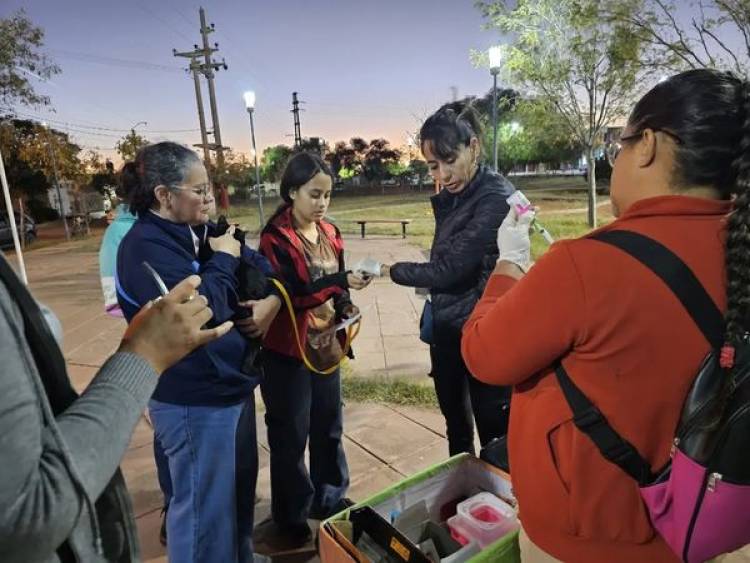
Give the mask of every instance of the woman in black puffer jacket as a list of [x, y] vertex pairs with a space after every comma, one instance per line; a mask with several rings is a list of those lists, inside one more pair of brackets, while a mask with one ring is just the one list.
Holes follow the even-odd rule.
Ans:
[[[421, 148], [431, 174], [442, 186], [442, 191], [431, 198], [436, 224], [430, 259], [427, 263], [399, 263], [383, 267], [383, 273], [400, 285], [429, 289], [431, 294], [432, 319], [430, 346], [434, 384], [441, 410], [446, 419], [450, 453], [474, 452], [472, 417], [476, 421], [480, 442], [483, 446], [493, 439], [507, 434], [510, 389], [486, 385], [472, 377], [460, 355], [461, 329], [482, 293], [498, 257], [496, 237], [498, 228], [509, 210], [506, 200], [515, 189], [505, 178], [480, 162], [481, 144], [481, 128], [478, 118], [469, 105], [456, 101], [442, 107], [425, 121], [420, 132]], [[423, 315], [422, 323], [430, 321], [430, 315]]]

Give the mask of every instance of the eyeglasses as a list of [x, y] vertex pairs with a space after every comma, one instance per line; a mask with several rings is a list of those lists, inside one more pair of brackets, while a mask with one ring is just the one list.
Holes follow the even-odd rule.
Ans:
[[618, 156], [623, 147], [624, 142], [640, 138], [642, 137], [644, 129], [650, 129], [655, 132], [660, 132], [666, 134], [674, 140], [676, 144], [682, 144], [682, 139], [674, 133], [665, 129], [651, 127], [645, 126], [640, 132], [627, 135], [611, 142], [605, 147], [607, 159], [611, 167], [613, 167]]
[[176, 186], [169, 186], [169, 189], [176, 191], [180, 191], [189, 192], [199, 197], [205, 198], [211, 194], [211, 188], [210, 184], [206, 183], [201, 185], [196, 186], [187, 188]]

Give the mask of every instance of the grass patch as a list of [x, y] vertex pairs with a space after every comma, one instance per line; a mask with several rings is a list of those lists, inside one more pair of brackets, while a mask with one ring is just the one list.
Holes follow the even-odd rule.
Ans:
[[342, 393], [344, 400], [355, 402], [386, 403], [398, 405], [438, 408], [437, 400], [434, 389], [431, 385], [425, 385], [404, 380], [372, 377], [349, 376], [345, 375], [342, 379]]
[[[542, 212], [539, 216], [539, 220], [550, 233], [555, 240], [577, 238], [584, 235], [591, 230], [588, 225], [586, 212], [574, 214], [558, 214], [552, 213], [546, 214]], [[531, 237], [532, 247], [532, 257], [535, 261], [548, 250], [549, 246], [540, 234], [534, 232]], [[600, 208], [598, 215], [598, 225], [602, 226], [610, 222], [613, 218], [609, 210], [604, 210]]]

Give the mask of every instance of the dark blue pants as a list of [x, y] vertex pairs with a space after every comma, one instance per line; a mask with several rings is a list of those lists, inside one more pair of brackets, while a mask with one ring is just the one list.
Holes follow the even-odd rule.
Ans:
[[[266, 407], [266, 421], [270, 451], [272, 502], [272, 516], [275, 523], [282, 527], [303, 525], [311, 514], [328, 514], [343, 497], [349, 485], [348, 468], [342, 444], [342, 413], [341, 384], [339, 370], [327, 376], [312, 373], [298, 360], [266, 351], [263, 357], [264, 376], [260, 386]], [[309, 437], [310, 471], [305, 467], [305, 450]]]
[[160, 442], [168, 461], [172, 492], [167, 519], [169, 560], [182, 563], [251, 563], [253, 559], [252, 536], [255, 488], [258, 468], [254, 397], [250, 396], [240, 404], [220, 407], [176, 405], [150, 400], [149, 407], [154, 425], [156, 439]]

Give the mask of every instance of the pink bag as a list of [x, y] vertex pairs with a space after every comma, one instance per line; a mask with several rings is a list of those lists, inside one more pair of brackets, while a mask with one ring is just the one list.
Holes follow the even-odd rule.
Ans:
[[715, 472], [711, 473], [677, 449], [672, 460], [670, 478], [666, 481], [641, 488], [641, 495], [648, 508], [653, 525], [670, 547], [686, 561], [702, 562], [722, 553], [731, 552], [748, 544], [750, 531], [750, 486], [733, 484], [723, 480], [721, 475]]

